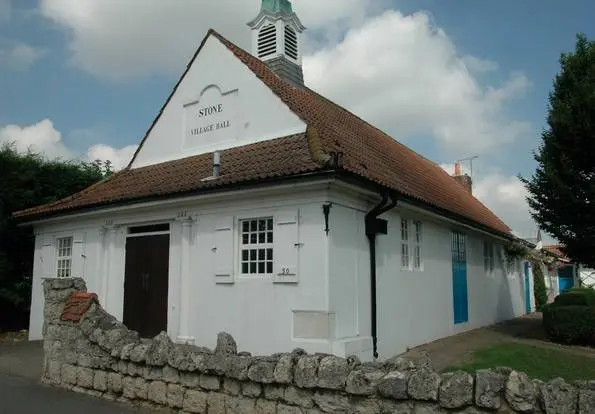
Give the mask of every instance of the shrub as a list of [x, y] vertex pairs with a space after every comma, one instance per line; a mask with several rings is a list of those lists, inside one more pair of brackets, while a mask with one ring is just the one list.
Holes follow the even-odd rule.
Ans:
[[[558, 303], [554, 302], [545, 306], [543, 310], [543, 325], [547, 337], [554, 342], [569, 344], [576, 344], [595, 345], [595, 306], [575, 305], [561, 305], [558, 299]], [[572, 297], [579, 297], [579, 294]], [[562, 302], [568, 301], [563, 299]]]
[[539, 261], [533, 261], [532, 266], [533, 272], [534, 286], [534, 293], [536, 304], [536, 311], [539, 312], [543, 311], [543, 307], [547, 304], [547, 289], [545, 284], [545, 280], [541, 264]]
[[554, 301], [555, 304], [561, 306], [570, 306], [574, 305], [581, 306], [595, 306], [595, 290], [591, 289], [583, 288], [573, 288], [557, 296]]

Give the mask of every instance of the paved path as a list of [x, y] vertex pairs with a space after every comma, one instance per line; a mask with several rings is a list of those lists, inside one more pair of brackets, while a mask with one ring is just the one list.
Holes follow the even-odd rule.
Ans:
[[63, 414], [114, 414], [147, 413], [150, 411], [144, 411], [105, 400], [49, 387], [44, 386], [25, 378], [0, 374], [0, 411], [4, 414], [58, 413]]

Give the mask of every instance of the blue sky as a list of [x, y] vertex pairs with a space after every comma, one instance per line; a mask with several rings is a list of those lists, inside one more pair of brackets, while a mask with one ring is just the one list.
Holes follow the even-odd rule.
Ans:
[[[427, 157], [441, 164], [452, 164], [455, 159], [477, 154], [481, 156], [474, 165], [479, 198], [523, 233], [531, 232], [522, 195], [514, 176], [530, 174], [534, 167], [531, 152], [539, 143], [539, 134], [545, 123], [547, 96], [556, 73], [560, 52], [573, 50], [576, 32], [581, 31], [594, 38], [595, 3], [587, 0], [563, 2], [553, 0], [495, 1], [456, 0], [374, 0], [334, 1], [346, 9], [330, 8], [332, 0], [323, 6], [312, 0], [293, 0], [294, 6], [310, 30], [308, 36], [312, 57], [304, 59], [313, 80], [312, 86], [392, 133], [396, 130], [399, 139]], [[257, 14], [257, 0], [230, 10], [207, 2], [182, 0], [186, 8], [168, 14], [171, 3], [158, 0], [105, 1], [101, 6], [87, 6], [67, 0], [0, 0], [0, 142], [9, 136], [20, 137], [19, 131], [48, 119], [51, 124], [24, 138], [29, 144], [40, 140], [39, 148], [60, 145], [47, 153], [85, 157], [92, 145], [109, 146], [113, 151], [97, 150], [91, 155], [125, 157], [131, 152], [117, 153], [118, 149], [138, 144], [187, 62], [187, 58], [211, 25], [233, 40], [249, 48], [248, 32], [243, 23]], [[412, 14], [424, 11], [432, 27], [443, 31], [450, 45], [459, 57], [472, 56], [481, 62], [485, 69], [473, 71], [473, 79], [485, 96], [514, 79], [519, 86], [511, 98], [502, 98], [492, 114], [500, 121], [514, 120], [523, 124], [518, 133], [511, 133], [505, 144], [475, 146], [433, 135], [418, 124], [405, 128], [389, 124], [361, 102], [341, 99], [349, 83], [324, 82], [322, 73], [316, 82], [316, 66], [338, 53], [332, 49], [352, 32], [364, 36], [363, 26], [371, 28], [380, 11], [398, 11], [387, 24], [405, 23]], [[183, 45], [149, 38], [144, 44], [141, 38], [161, 31], [174, 39], [184, 39]], [[116, 19], [127, 19], [134, 27], [123, 31]], [[434, 53], [439, 49], [418, 50], [411, 57]], [[162, 22], [151, 14], [151, 6], [164, 16]], [[408, 84], [412, 95], [422, 85]], [[464, 132], [473, 135], [473, 123]], [[325, 13], [344, 13], [340, 16], [326, 16]], [[525, 214], [519, 224], [514, 220], [521, 214]], [[185, 18], [195, 12], [197, 19]], [[403, 110], [398, 105], [390, 111]], [[421, 114], [419, 123], [426, 122]]]

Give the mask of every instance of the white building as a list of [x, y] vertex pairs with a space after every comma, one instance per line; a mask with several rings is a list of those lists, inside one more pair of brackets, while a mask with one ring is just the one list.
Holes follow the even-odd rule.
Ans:
[[301, 347], [310, 352], [325, 352], [371, 359], [376, 351], [382, 359], [423, 343], [524, 314], [533, 305], [531, 283], [526, 283], [520, 266], [504, 264], [501, 245], [511, 238], [510, 228], [471, 194], [468, 176], [451, 177], [437, 165], [302, 84], [300, 36], [304, 28], [287, 0], [264, 0], [259, 16], [249, 24], [254, 34], [252, 55], [210, 30], [143, 139], [127, 168], [71, 197], [14, 214], [35, 228], [36, 239], [30, 339], [42, 338], [43, 277], [83, 277], [107, 310], [147, 337], [164, 330], [176, 341], [214, 347], [217, 333], [225, 330], [237, 338], [239, 349], [265, 355]]

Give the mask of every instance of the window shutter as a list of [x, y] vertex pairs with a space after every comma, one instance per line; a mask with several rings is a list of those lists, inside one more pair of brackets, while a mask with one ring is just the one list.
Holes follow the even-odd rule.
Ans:
[[85, 232], [75, 232], [73, 235], [72, 258], [72, 262], [71, 275], [73, 277], [84, 278], [85, 264], [86, 259], [85, 254]]
[[274, 241], [274, 250], [273, 254], [274, 258], [274, 272], [273, 281], [276, 283], [297, 283], [299, 280], [298, 263], [299, 255], [299, 250], [301, 246], [299, 239], [299, 210], [294, 210], [281, 213], [275, 216]]
[[234, 217], [224, 217], [217, 220], [215, 230], [215, 242], [213, 247], [215, 276], [215, 282], [221, 284], [229, 284], [234, 283], [234, 265], [235, 261], [233, 245], [234, 233]]

